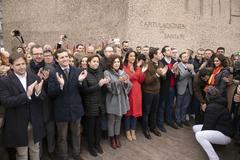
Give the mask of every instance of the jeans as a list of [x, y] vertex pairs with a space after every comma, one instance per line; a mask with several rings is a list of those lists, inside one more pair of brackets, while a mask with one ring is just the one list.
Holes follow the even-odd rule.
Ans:
[[124, 118], [124, 122], [125, 130], [128, 131], [131, 129], [131, 130], [135, 130], [136, 128], [136, 126], [137, 118], [136, 118], [132, 116], [125, 116]]
[[172, 124], [174, 123], [173, 118], [173, 106], [175, 94], [175, 88], [170, 88], [169, 91], [169, 95], [164, 95], [167, 97], [160, 97], [159, 100], [158, 116], [157, 119], [158, 117], [157, 123], [158, 121], [158, 127], [162, 127], [164, 123], [165, 115], [166, 117], [166, 121], [168, 124]]
[[212, 145], [210, 144], [216, 144], [225, 145], [230, 143], [231, 142], [231, 138], [225, 135], [219, 131], [215, 130], [202, 130], [203, 125], [194, 125], [193, 128], [193, 130], [195, 134], [196, 139], [201, 146], [202, 146], [204, 150], [207, 154], [209, 158], [209, 160], [219, 160], [219, 158]]

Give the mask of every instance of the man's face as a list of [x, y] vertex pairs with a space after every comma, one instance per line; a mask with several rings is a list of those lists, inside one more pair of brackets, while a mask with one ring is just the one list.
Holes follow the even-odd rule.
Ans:
[[170, 47], [166, 47], [166, 52], [163, 54], [167, 57], [172, 57], [171, 47], [170, 49]]
[[202, 60], [204, 57], [204, 51], [198, 51], [197, 54], [197, 59]]
[[122, 49], [126, 51], [128, 48], [128, 43], [126, 42], [122, 44], [124, 45], [122, 47], [124, 48]]
[[184, 53], [183, 55], [182, 53], [181, 60], [183, 63], [188, 63], [189, 57], [190, 56], [186, 53]]
[[149, 54], [149, 48], [148, 47], [144, 47], [142, 50], [142, 52], [145, 56]]
[[94, 54], [94, 47], [93, 46], [89, 46], [87, 49], [87, 54]]
[[77, 49], [79, 52], [84, 52], [84, 46], [80, 45], [79, 45]]
[[179, 58], [178, 57], [178, 50], [176, 49], [175, 49], [171, 50], [174, 60], [175, 59]]
[[35, 63], [40, 63], [44, 60], [43, 53], [43, 49], [41, 48], [33, 48], [32, 51], [32, 58]]
[[141, 47], [137, 47], [136, 50], [137, 53], [140, 53], [141, 51]]
[[220, 54], [224, 55], [225, 53], [226, 52], [222, 49], [218, 49], [220, 50], [217, 50], [216, 54]]
[[14, 72], [15, 73], [18, 75], [24, 75], [26, 72], [26, 62], [23, 58], [19, 58], [17, 59], [13, 62], [14, 63], [10, 65]]
[[208, 60], [211, 58], [213, 53], [211, 51], [207, 50], [206, 52], [205, 50], [205, 58]]
[[63, 53], [58, 53], [57, 55], [57, 59], [56, 60], [60, 66], [64, 68], [69, 66], [69, 56], [67, 52], [61, 52]]
[[163, 57], [163, 55], [159, 49], [157, 51], [156, 58], [158, 61], [162, 59]]
[[113, 48], [111, 47], [106, 47], [105, 51], [104, 52], [105, 57], [108, 58], [113, 54]]

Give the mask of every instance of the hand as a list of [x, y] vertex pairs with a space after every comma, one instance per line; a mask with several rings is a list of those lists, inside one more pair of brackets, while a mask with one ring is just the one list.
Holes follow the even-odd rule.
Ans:
[[80, 81], [83, 81], [87, 76], [87, 71], [85, 70], [83, 71], [79, 74], [78, 80]]
[[101, 87], [109, 82], [109, 79], [105, 78], [104, 78], [100, 80], [98, 84], [99, 84], [100, 88]]
[[49, 78], [50, 70], [43, 70], [42, 73], [44, 81], [45, 80], [47, 80]]
[[165, 76], [168, 70], [168, 67], [166, 66], [162, 68], [158, 68], [157, 71], [157, 73], [162, 76]]
[[178, 74], [178, 62], [175, 62], [172, 67], [172, 72], [176, 74]]
[[201, 109], [204, 113], [206, 109], [206, 104], [202, 104], [201, 107]]
[[200, 70], [206, 67], [207, 63], [207, 61], [206, 61], [200, 66], [199, 70]]
[[193, 71], [194, 70], [194, 66], [191, 64], [187, 64], [186, 66], [189, 71]]
[[139, 66], [140, 67], [143, 63], [144, 61], [142, 59], [138, 61], [137, 66]]
[[142, 66], [142, 70], [143, 74], [148, 68], [148, 65], [144, 66]]
[[35, 81], [35, 82], [31, 84], [31, 85], [27, 87], [27, 96], [30, 97], [32, 96], [34, 89], [37, 84], [37, 81]]
[[58, 72], [56, 72], [56, 76], [58, 83], [59, 81], [60, 86], [62, 86], [63, 88], [64, 84], [64, 79], [62, 73], [60, 76]]
[[44, 80], [42, 80], [37, 84], [35, 86], [35, 91], [37, 94], [41, 92]]
[[240, 95], [239, 94], [235, 94], [234, 97], [234, 102], [238, 102], [236, 103], [240, 102]]
[[43, 79], [43, 73], [42, 75], [43, 68], [41, 67], [38, 72], [37, 75], [40, 79]]

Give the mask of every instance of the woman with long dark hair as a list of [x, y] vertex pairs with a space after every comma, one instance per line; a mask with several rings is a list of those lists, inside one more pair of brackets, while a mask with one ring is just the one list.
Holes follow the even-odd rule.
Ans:
[[124, 61], [124, 70], [127, 74], [132, 84], [132, 87], [128, 95], [129, 99], [130, 109], [124, 117], [124, 124], [127, 138], [129, 141], [136, 140], [136, 134], [135, 134], [137, 118], [138, 117], [142, 116], [142, 97], [141, 84], [142, 84], [144, 80], [144, 76], [139, 66], [137, 66], [137, 55], [135, 51], [131, 50], [130, 50], [126, 53]]
[[215, 55], [214, 59], [213, 57], [214, 63], [214, 68], [212, 73], [208, 81], [208, 86], [212, 86], [216, 87], [219, 91], [221, 95], [221, 96], [226, 98], [227, 96], [226, 92], [227, 88], [227, 82], [223, 79], [231, 74], [230, 73], [228, 69], [228, 65], [227, 60], [225, 56], [221, 54], [217, 54], [219, 55]]

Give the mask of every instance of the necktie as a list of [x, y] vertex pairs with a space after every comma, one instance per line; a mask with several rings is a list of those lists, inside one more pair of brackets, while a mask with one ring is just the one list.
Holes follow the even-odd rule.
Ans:
[[65, 68], [64, 71], [67, 81], [68, 80], [69, 72], [69, 68]]

